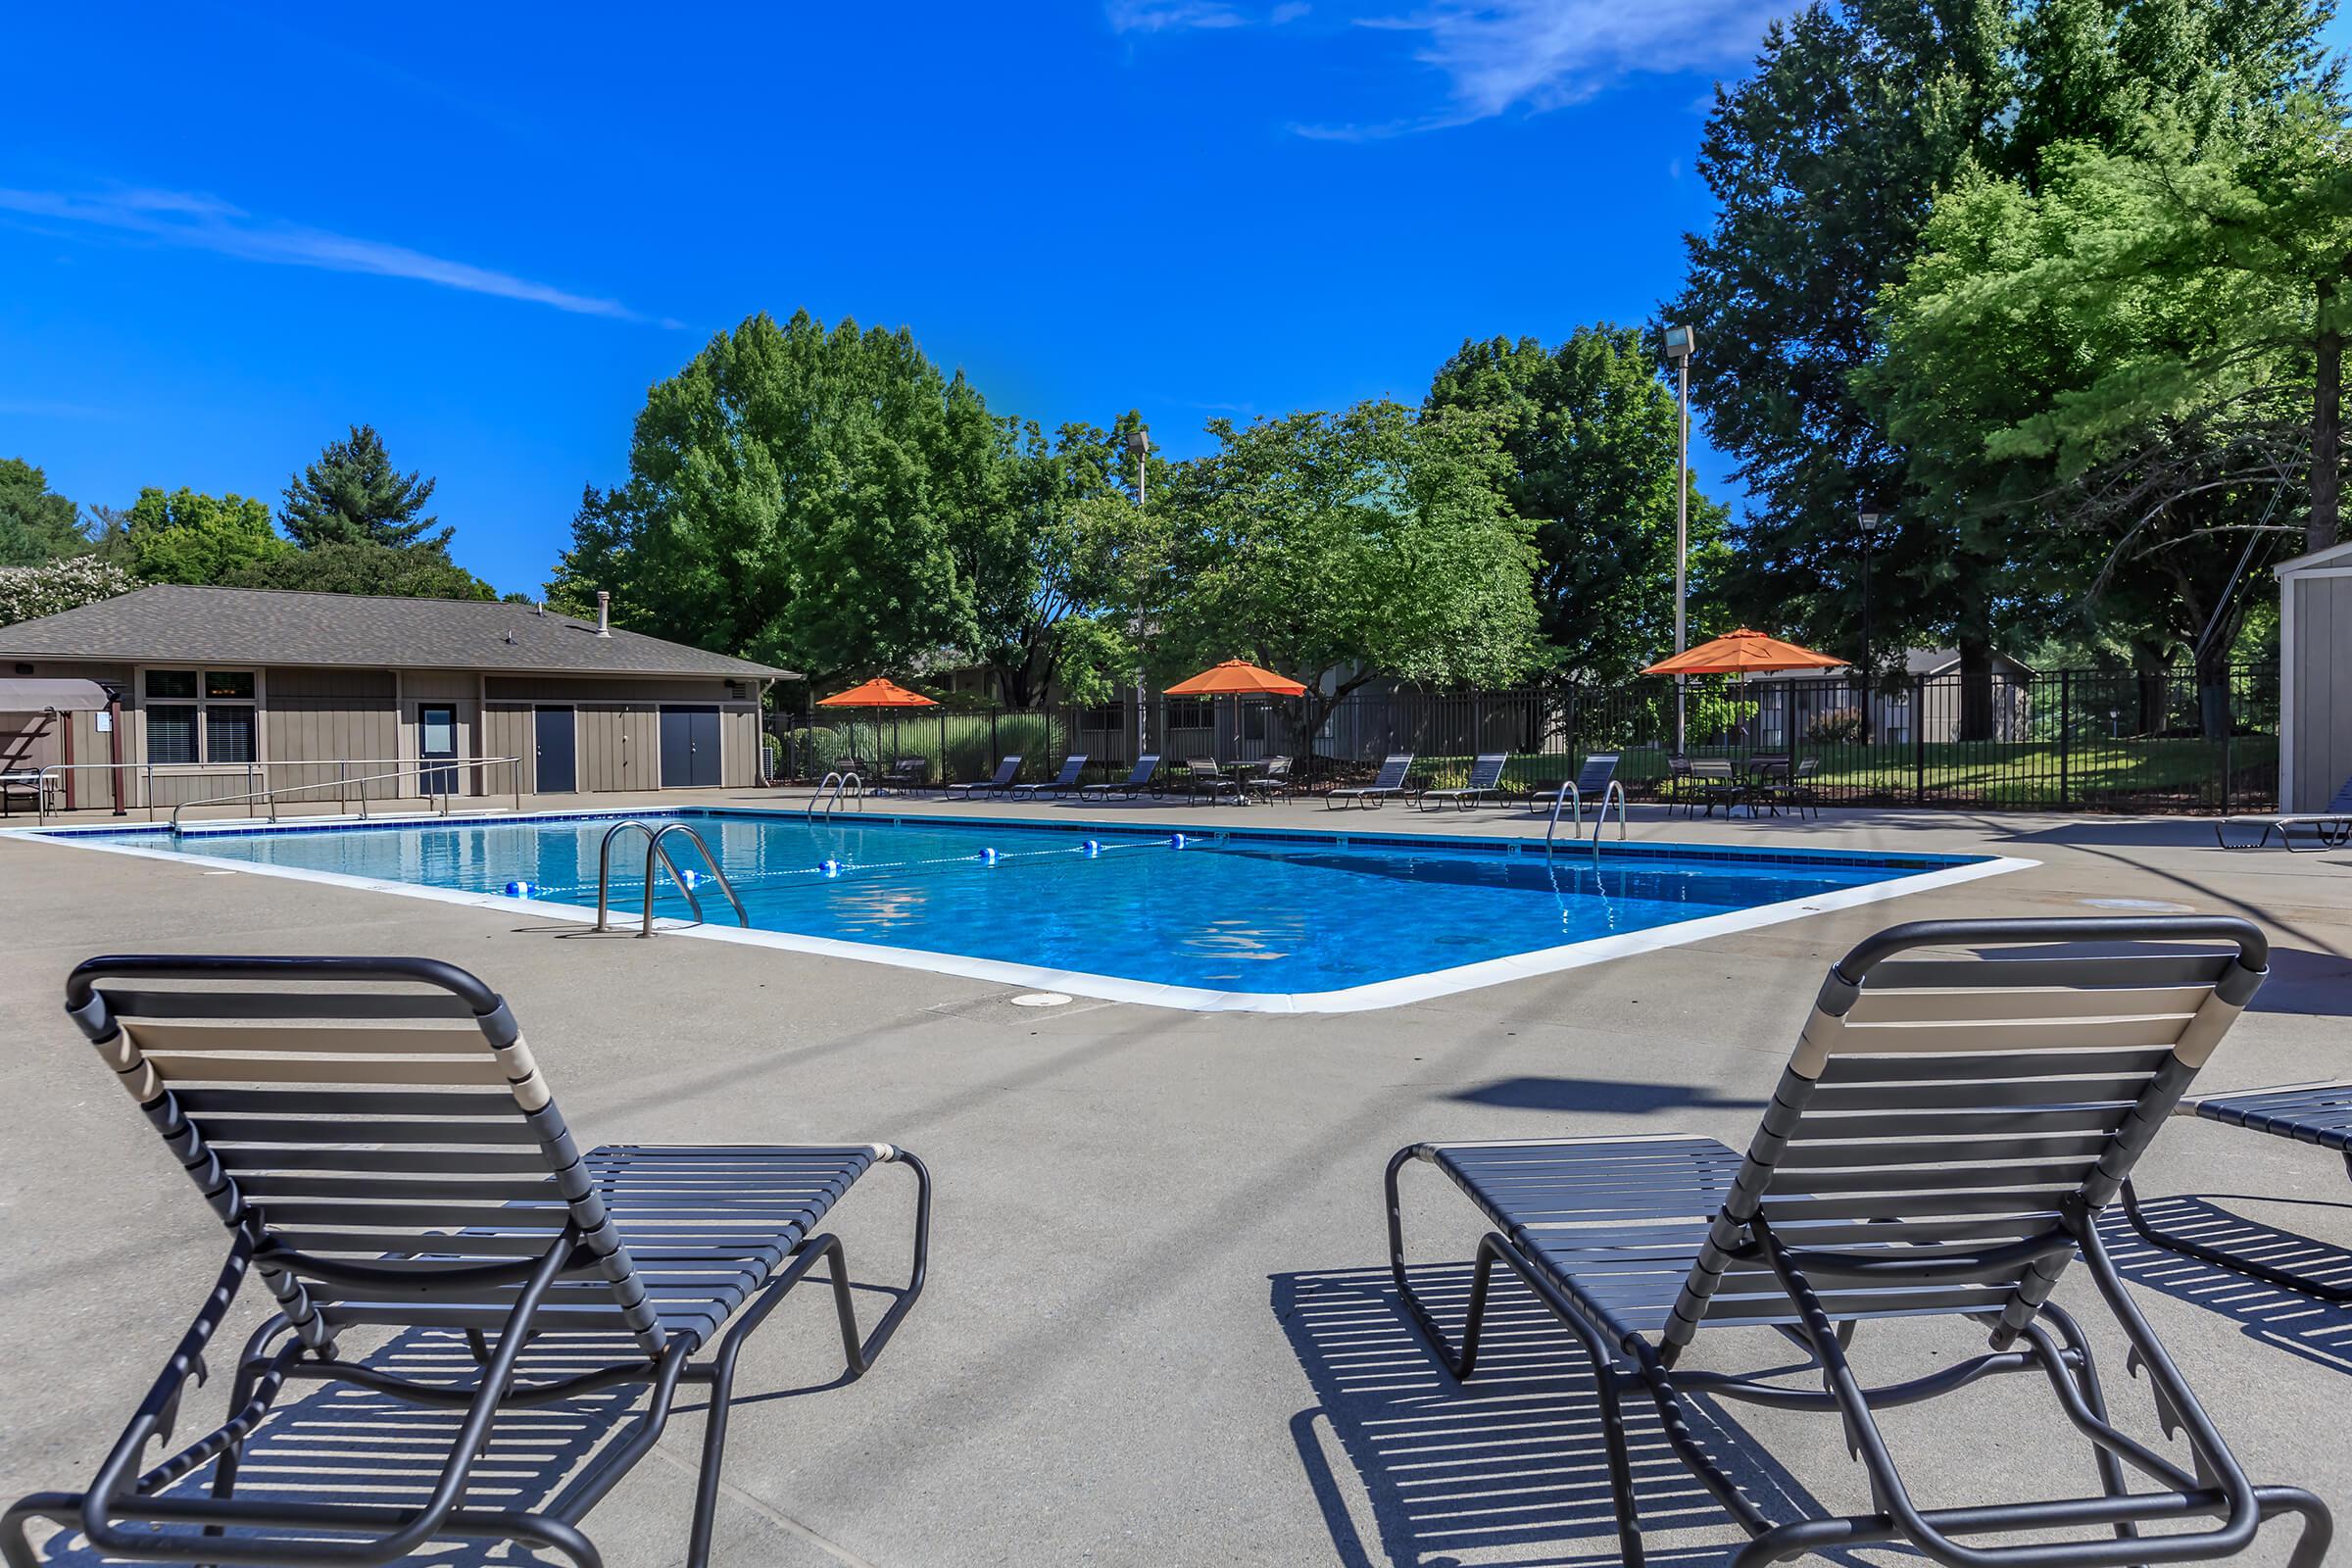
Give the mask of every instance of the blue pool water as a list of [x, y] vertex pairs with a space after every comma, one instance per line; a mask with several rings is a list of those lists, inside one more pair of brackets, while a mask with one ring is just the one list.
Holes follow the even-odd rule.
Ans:
[[[1542, 847], [1382, 834], [1250, 833], [1201, 820], [1177, 849], [1166, 830], [855, 817], [816, 822], [792, 814], [686, 810], [669, 814], [694, 826], [721, 858], [757, 928], [1209, 991], [1268, 994], [1328, 992], [1844, 891], [1974, 862], [1972, 857], [1767, 854], [1611, 843], [1597, 860], [1587, 847], [1544, 857]], [[261, 832], [116, 835], [109, 841], [212, 858], [490, 894], [527, 882], [540, 900], [594, 906], [598, 847], [613, 818], [580, 817]], [[643, 840], [615, 846], [614, 907], [633, 917], [641, 900]], [[657, 912], [684, 918], [687, 903], [662, 878]], [[733, 923], [721, 894], [705, 884], [704, 911], [714, 922]], [[696, 863], [690, 847], [671, 839], [681, 867]]]

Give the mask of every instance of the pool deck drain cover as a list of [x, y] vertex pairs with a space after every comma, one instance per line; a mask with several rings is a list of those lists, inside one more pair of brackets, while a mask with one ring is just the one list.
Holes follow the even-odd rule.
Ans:
[[1012, 1005], [1030, 1007], [1053, 1007], [1067, 1004], [1074, 999], [1068, 994], [1037, 992], [1019, 995], [1010, 999]]

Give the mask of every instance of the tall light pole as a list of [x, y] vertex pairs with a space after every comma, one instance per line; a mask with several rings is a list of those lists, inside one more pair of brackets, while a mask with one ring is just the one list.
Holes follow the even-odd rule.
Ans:
[[1857, 511], [1862, 552], [1862, 656], [1860, 668], [1862, 732], [1865, 745], [1875, 741], [1876, 729], [1873, 709], [1873, 638], [1871, 577], [1872, 552], [1875, 530], [1885, 514], [1878, 503], [1865, 499], [1858, 503]]
[[[1143, 631], [1142, 613], [1139, 608], [1135, 630], [1139, 652], [1139, 661], [1135, 680], [1136, 729], [1136, 756], [1140, 760], [1148, 747], [1148, 723], [1149, 706], [1146, 674], [1140, 661], [1140, 648]], [[1126, 446], [1135, 463], [1138, 511], [1144, 507], [1147, 497], [1148, 456], [1151, 446], [1148, 429], [1140, 424], [1126, 437]]]
[[[1694, 333], [1689, 325], [1667, 326], [1664, 336], [1665, 354], [1677, 366], [1679, 424], [1677, 478], [1677, 519], [1675, 549], [1674, 637], [1676, 655], [1687, 652], [1687, 581], [1690, 420], [1689, 412], [1690, 360], [1694, 346]], [[1674, 756], [1683, 756], [1686, 748], [1687, 704], [1687, 677], [1677, 674]]]

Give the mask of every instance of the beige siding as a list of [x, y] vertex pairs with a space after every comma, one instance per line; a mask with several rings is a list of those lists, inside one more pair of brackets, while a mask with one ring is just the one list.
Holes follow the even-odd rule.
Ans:
[[658, 787], [659, 758], [659, 712], [652, 705], [581, 704], [578, 708], [579, 784], [583, 791], [651, 790]]
[[746, 704], [722, 710], [723, 760], [722, 783], [729, 788], [746, 788], [756, 786], [759, 778], [760, 733], [758, 709]]
[[699, 678], [529, 677], [489, 676], [486, 683], [489, 700], [557, 703], [600, 701], [613, 703], [696, 702], [714, 703], [757, 696], [757, 683]]
[[270, 765], [270, 786], [300, 791], [293, 799], [312, 801], [396, 798], [403, 791], [400, 779], [370, 776], [396, 773], [401, 762], [394, 678], [389, 671], [300, 668], [272, 668], [265, 671], [262, 755]]
[[2352, 577], [2314, 574], [2289, 580], [2285, 590], [2293, 596], [2292, 618], [2294, 685], [2286, 699], [2294, 705], [2294, 777], [2282, 781], [2285, 809], [2312, 811], [2323, 809], [2352, 773]]
[[[421, 751], [420, 710], [425, 706], [449, 706], [455, 710], [458, 758], [464, 760], [514, 754], [488, 752], [479, 744], [481, 677], [477, 673], [441, 670], [403, 670], [399, 676], [401, 756], [412, 763], [419, 760]], [[459, 794], [482, 794], [507, 792], [513, 788], [508, 766], [458, 769]], [[401, 781], [404, 794], [421, 794], [421, 772]]]
[[[484, 757], [520, 757], [520, 786], [526, 794], [537, 791], [535, 749], [534, 710], [530, 706], [492, 703], [485, 708], [482, 724]], [[496, 794], [512, 788], [506, 767], [485, 769], [484, 792]]]

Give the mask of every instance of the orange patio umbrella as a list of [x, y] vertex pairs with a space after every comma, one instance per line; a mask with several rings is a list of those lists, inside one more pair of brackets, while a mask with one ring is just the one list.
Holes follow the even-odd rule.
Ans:
[[938, 706], [933, 699], [900, 686], [886, 678], [877, 677], [833, 696], [819, 700], [818, 707], [912, 708]]
[[1232, 659], [1165, 689], [1165, 694], [1170, 696], [1257, 695], [1297, 696], [1305, 693], [1306, 687], [1300, 683], [1238, 659]]
[[1644, 668], [1641, 673], [1675, 675], [1732, 674], [1846, 666], [1848, 662], [1771, 637], [1754, 629], [1741, 628], [1712, 639]]

